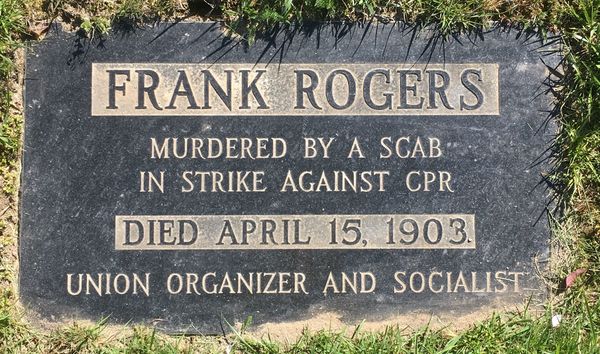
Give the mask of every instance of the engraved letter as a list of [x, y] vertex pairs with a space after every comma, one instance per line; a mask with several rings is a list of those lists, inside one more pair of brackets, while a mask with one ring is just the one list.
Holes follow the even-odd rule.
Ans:
[[249, 76], [250, 70], [240, 70], [242, 77], [242, 88], [241, 86], [242, 103], [239, 109], [249, 109], [249, 95], [251, 92], [259, 106], [258, 105], [258, 109], [269, 109], [264, 99], [256, 85], [257, 82], [260, 78], [267, 70], [257, 70], [256, 73], [257, 73], [253, 80], [249, 84]]
[[400, 288], [396, 288], [396, 286], [394, 286], [394, 293], [404, 293], [406, 290], [407, 289], [406, 284], [401, 278], [400, 276], [404, 277], [406, 274], [406, 272], [395, 272], [394, 277], [395, 281], [400, 285]]
[[[124, 221], [125, 227], [125, 238], [124, 245], [136, 245], [140, 243], [143, 239], [144, 237], [144, 230], [143, 226], [141, 222], [136, 220], [126, 220]], [[134, 240], [132, 240], [131, 226], [134, 225], [137, 227], [137, 231], [136, 235], [138, 237]]]
[[207, 70], [203, 70], [202, 72], [204, 76], [204, 104], [202, 108], [207, 109], [213, 108], [210, 104], [209, 84], [230, 111], [232, 110], [231, 100], [232, 94], [231, 96], [232, 86], [231, 82], [232, 80], [232, 70], [225, 70], [226, 76], [226, 87], [227, 93], [221, 86], [211, 73]]
[[[156, 99], [155, 91], [158, 86], [160, 81], [159, 76], [155, 71], [151, 70], [135, 70], [138, 74], [138, 103], [135, 109], [146, 109], [145, 100], [145, 95], [147, 94], [149, 99], [153, 106], [157, 110], [162, 110]], [[150, 86], [146, 86], [146, 76], [149, 76], [151, 80]]]
[[[179, 244], [182, 245], [190, 245], [197, 241], [196, 240], [198, 235], [198, 227], [196, 223], [194, 221], [190, 220], [182, 219], [184, 220], [179, 220]], [[186, 225], [190, 227], [191, 228], [191, 232], [189, 232], [190, 237], [189, 241], [185, 239], [185, 233]]]
[[460, 95], [460, 110], [474, 110], [480, 108], [483, 104], [484, 96], [480, 89], [475, 85], [469, 81], [469, 74], [476, 75], [478, 83], [482, 81], [481, 74], [481, 70], [467, 69], [461, 75], [461, 82], [465, 88], [466, 88], [474, 95], [476, 99], [476, 103], [471, 105], [466, 103], [463, 95]]
[[232, 226], [230, 221], [228, 220], [224, 220], [224, 225], [218, 243], [217, 241], [217, 245], [223, 245], [223, 240], [226, 236], [231, 238], [231, 243], [229, 244], [235, 245], [233, 244], [237, 245], [238, 243], [236, 239], [235, 233]]
[[159, 150], [159, 147], [157, 143], [156, 138], [151, 138], [151, 157], [152, 159], [159, 158], [164, 158], [168, 159], [169, 158], [168, 151], [168, 146], [169, 140], [172, 138], [165, 138], [162, 145]]
[[416, 97], [417, 95], [417, 88], [416, 84], [408, 86], [407, 83], [407, 75], [413, 75], [416, 77], [416, 81], [421, 82], [421, 72], [418, 70], [399, 70], [398, 72], [400, 75], [400, 102], [399, 109], [421, 109], [423, 106], [424, 97], [420, 97], [420, 100], [418, 104], [409, 104], [407, 94], [409, 91], [413, 93], [411, 94]]
[[[175, 104], [176, 100], [179, 96], [183, 96], [187, 98], [189, 104], [188, 109], [198, 109], [200, 108], [197, 104], [194, 96], [188, 79], [185, 70], [178, 70], [179, 75], [170, 102], [166, 109], [174, 109], [176, 108]], [[183, 86], [183, 90], [181, 90], [181, 86]]]
[[[354, 78], [350, 72], [346, 70], [341, 69], [339, 70], [335, 70], [331, 72], [326, 81], [326, 97], [329, 105], [335, 109], [340, 110], [345, 109], [349, 107], [354, 103], [356, 94], [356, 83]], [[341, 75], [345, 77], [348, 87], [348, 92], [346, 102], [343, 104], [339, 104], [335, 101], [334, 92], [334, 87], [333, 83], [335, 78], [337, 75]]]
[[378, 110], [391, 109], [392, 107], [392, 98], [393, 94], [389, 92], [384, 92], [383, 95], [385, 99], [384, 103], [380, 104], [374, 103], [371, 96], [371, 88], [373, 77], [378, 74], [385, 76], [385, 83], [390, 84], [390, 70], [376, 69], [378, 70], [373, 70], [367, 73], [364, 80], [363, 91], [363, 95], [365, 102], [370, 108]]
[[72, 288], [72, 278], [73, 274], [69, 273], [68, 275], [67, 273], [67, 291], [69, 295], [75, 296], [80, 294], [82, 290], [82, 274], [78, 274], [78, 289], [75, 293]]
[[[447, 72], [442, 70], [428, 70], [427, 72], [429, 75], [429, 104], [428, 108], [437, 108], [436, 97], [437, 93], [439, 95], [443, 105], [448, 109], [454, 109], [449, 103], [445, 92], [449, 86], [450, 78]], [[441, 86], [436, 86], [436, 77], [439, 76], [442, 80]]]
[[107, 70], [109, 77], [109, 105], [105, 108], [110, 109], [119, 109], [116, 105], [116, 96], [115, 98], [116, 91], [122, 92], [122, 95], [125, 96], [125, 82], [121, 85], [116, 86], [116, 75], [122, 75], [126, 76], [126, 81], [130, 81], [130, 70]]
[[[308, 98], [311, 105], [315, 108], [320, 110], [322, 109], [317, 103], [315, 99], [314, 92], [318, 85], [319, 79], [317, 75], [314, 71], [310, 70], [295, 70], [296, 76], [296, 104], [295, 109], [305, 109], [304, 102], [304, 93]], [[304, 78], [305, 74], [310, 80], [310, 84], [308, 87], [304, 86]]]

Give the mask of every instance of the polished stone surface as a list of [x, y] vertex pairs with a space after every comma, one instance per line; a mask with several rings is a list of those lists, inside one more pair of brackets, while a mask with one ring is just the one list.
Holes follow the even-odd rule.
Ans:
[[[220, 332], [224, 319], [231, 324], [252, 315], [256, 324], [305, 320], [324, 312], [338, 314], [346, 324], [383, 320], [414, 313], [454, 316], [476, 313], [492, 306], [519, 304], [525, 296], [545, 294], [532, 262], [548, 257], [547, 190], [541, 176], [550, 169], [544, 155], [552, 140], [554, 125], [547, 121], [552, 99], [546, 92], [547, 64], [555, 65], [558, 59], [536, 36], [505, 29], [443, 41], [398, 25], [362, 26], [318, 25], [259, 39], [251, 48], [224, 36], [217, 24], [184, 23], [113, 33], [102, 41], [89, 42], [55, 27], [46, 39], [27, 51], [25, 92], [25, 125], [20, 228], [20, 299], [27, 308], [44, 320], [97, 319], [107, 316], [116, 323], [143, 322], [171, 332]], [[116, 103], [134, 99], [135, 69], [156, 68], [155, 64], [176, 64], [160, 67], [173, 75], [181, 64], [222, 70], [224, 64], [240, 64], [250, 70], [256, 67], [276, 72], [279, 64], [294, 88], [293, 68], [312, 63], [315, 70], [391, 68], [400, 66], [422, 72], [422, 85], [441, 83], [426, 80], [427, 70], [447, 70], [455, 86], [462, 69], [454, 64], [488, 65], [483, 82], [498, 74], [490, 89], [500, 106], [488, 105], [481, 110], [426, 112], [430, 104], [412, 114], [362, 109], [342, 113], [333, 108], [323, 114], [293, 110], [296, 99], [280, 92], [271, 92], [281, 100], [290, 98], [289, 111], [279, 114], [218, 110], [208, 114], [137, 111], [92, 114], [92, 100], [109, 97], [103, 87], [92, 88], [92, 66], [101, 63], [131, 68], [126, 93], [116, 90]], [[247, 159], [152, 158], [151, 139], [184, 138], [280, 138], [288, 144], [285, 158]], [[335, 171], [386, 171], [385, 191], [307, 192], [280, 192], [288, 170], [296, 177], [303, 171], [333, 175]], [[264, 192], [184, 192], [183, 171], [263, 171]], [[171, 239], [180, 229], [172, 229], [161, 244], [134, 243], [137, 226], [161, 219], [166, 229], [184, 219], [204, 230], [194, 247]], [[300, 220], [312, 234], [311, 243], [286, 242], [267, 243], [250, 228], [266, 218], [281, 226], [285, 217]], [[381, 158], [383, 137], [422, 139], [422, 153], [403, 140], [401, 155], [410, 149], [415, 158]], [[304, 138], [335, 138], [327, 158], [304, 158]], [[164, 192], [140, 192], [140, 171], [164, 172]], [[239, 277], [257, 279], [273, 283], [260, 294], [237, 290]], [[433, 173], [430, 191], [413, 191], [426, 170]], [[219, 237], [225, 219], [231, 222], [237, 236]], [[238, 228], [245, 219], [250, 241], [244, 245]], [[395, 242], [387, 240], [389, 218], [394, 219]], [[332, 219], [336, 219], [338, 244], [330, 242]], [[353, 243], [358, 219], [362, 237], [354, 244], [341, 243], [343, 237]], [[348, 158], [355, 137], [365, 158], [356, 153]], [[442, 171], [453, 178], [447, 187], [438, 184]], [[476, 96], [462, 85], [466, 101], [472, 105]], [[455, 109], [460, 101], [451, 89], [447, 93]], [[406, 178], [411, 171], [422, 171], [415, 178], [408, 187]], [[444, 229], [443, 240], [436, 242], [438, 222]], [[415, 225], [420, 231], [417, 241], [410, 243]], [[182, 105], [189, 103], [183, 94], [176, 99]], [[342, 290], [342, 272], [346, 274], [345, 294]], [[348, 284], [356, 275], [356, 291]], [[466, 78], [478, 85], [475, 74]]]

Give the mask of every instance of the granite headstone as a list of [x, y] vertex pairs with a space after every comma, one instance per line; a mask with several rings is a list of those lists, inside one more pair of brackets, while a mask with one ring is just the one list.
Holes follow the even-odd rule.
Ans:
[[307, 321], [323, 313], [350, 323], [400, 320], [422, 315], [453, 319], [520, 304], [526, 297], [545, 294], [537, 270], [548, 256], [547, 192], [542, 176], [549, 169], [545, 154], [555, 130], [547, 120], [552, 101], [547, 92], [548, 65], [557, 61], [553, 46], [534, 35], [500, 27], [477, 35], [440, 38], [433, 32], [400, 25], [309, 25], [262, 36], [251, 46], [227, 36], [218, 23], [179, 23], [113, 33], [91, 42], [57, 28], [27, 52], [25, 96], [26, 105], [20, 228], [20, 299], [33, 315], [45, 320], [98, 319], [108, 316], [116, 323], [150, 323], [169, 332], [220, 333], [223, 322], [236, 323], [252, 315], [255, 324]]

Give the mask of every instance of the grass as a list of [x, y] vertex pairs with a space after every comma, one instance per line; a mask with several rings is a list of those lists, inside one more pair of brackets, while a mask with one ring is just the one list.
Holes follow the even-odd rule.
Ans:
[[24, 26], [23, 15], [19, 0], [4, 0], [0, 2], [0, 34], [0, 79], [4, 84], [0, 85], [0, 118], [1, 116], [0, 128], [0, 165], [3, 169], [2, 172], [5, 172], [5, 167], [12, 165], [16, 160], [19, 145], [20, 131], [20, 126], [19, 117], [13, 114], [11, 110], [11, 85], [7, 83], [12, 77], [14, 66], [12, 53], [20, 46], [18, 36], [23, 30]]
[[598, 330], [600, 326], [600, 306], [580, 302], [581, 308], [572, 309], [572, 314], [565, 314], [559, 327], [554, 328], [550, 325], [551, 312], [539, 317], [526, 312], [496, 315], [460, 334], [450, 334], [442, 330], [420, 329], [416, 331], [398, 327], [389, 327], [379, 332], [364, 332], [358, 329], [351, 333], [340, 331], [323, 330], [315, 332], [304, 332], [294, 343], [283, 343], [265, 338], [258, 339], [238, 332], [227, 337], [167, 337], [147, 328], [137, 327], [128, 335], [109, 335], [103, 323], [92, 326], [82, 326], [74, 325], [49, 333], [36, 332], [19, 323], [4, 323], [9, 317], [0, 317], [0, 351], [7, 353], [19, 352], [30, 353], [189, 353], [197, 352], [210, 353], [236, 352], [255, 353], [438, 353], [600, 353]]
[[[600, 352], [600, 185], [600, 0], [344, 0], [220, 0], [0, 0], [0, 175], [3, 193], [0, 200], [10, 208], [0, 211], [0, 353], [188, 353], [192, 352], [303, 353], [507, 353], [553, 352], [588, 353]], [[18, 50], [24, 41], [39, 35], [39, 29], [52, 20], [59, 20], [93, 38], [106, 35], [112, 25], [124, 21], [139, 23], [201, 16], [224, 20], [229, 29], [251, 44], [261, 32], [303, 20], [390, 21], [403, 20], [423, 26], [432, 25], [443, 35], [487, 27], [491, 21], [534, 29], [544, 33], [551, 30], [561, 34], [564, 45], [564, 60], [561, 71], [556, 74], [556, 118], [560, 130], [556, 140], [555, 169], [548, 178], [554, 185], [560, 212], [554, 221], [552, 273], [548, 280], [554, 295], [541, 315], [525, 311], [496, 315], [460, 333], [423, 328], [416, 331], [394, 327], [375, 333], [358, 330], [350, 333], [332, 331], [306, 332], [291, 344], [246, 335], [243, 328], [226, 337], [169, 337], [140, 326], [128, 332], [115, 331], [103, 322], [93, 325], [75, 324], [48, 332], [37, 331], [22, 320], [14, 292], [16, 228], [16, 209], [20, 139], [22, 127], [22, 113], [15, 95], [18, 91]], [[585, 270], [572, 287], [566, 288], [561, 283], [569, 273], [578, 268]], [[559, 313], [563, 317], [559, 327], [551, 327], [551, 318]]]

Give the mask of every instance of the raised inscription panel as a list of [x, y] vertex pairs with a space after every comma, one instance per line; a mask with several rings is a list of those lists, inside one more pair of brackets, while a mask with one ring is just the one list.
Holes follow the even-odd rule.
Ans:
[[281, 34], [248, 47], [225, 37], [217, 24], [187, 23], [139, 30], [126, 36], [111, 35], [99, 45], [88, 44], [79, 52], [73, 35], [56, 29], [27, 56], [25, 141], [21, 209], [20, 298], [31, 314], [44, 320], [97, 319], [107, 316], [117, 323], [144, 322], [172, 332], [220, 332], [224, 321], [235, 323], [251, 315], [256, 324], [308, 321], [325, 315], [351, 325], [362, 321], [387, 323], [431, 315], [450, 321], [517, 305], [529, 296], [545, 294], [537, 273], [548, 254], [547, 197], [542, 175], [549, 169], [545, 156], [555, 129], [546, 119], [552, 103], [544, 91], [548, 65], [558, 60], [538, 38], [496, 29], [478, 38], [457, 38], [432, 46], [431, 33], [383, 25], [337, 32], [335, 26], [316, 26]]
[[475, 238], [474, 215], [272, 215], [218, 216], [165, 216], [159, 215], [149, 216], [117, 216], [115, 224], [115, 249], [122, 250], [185, 249], [260, 249], [381, 249], [437, 248], [475, 248]]
[[471, 64], [398, 64], [382, 63], [374, 64], [312, 63], [281, 64], [257, 67], [253, 64], [204, 64], [93, 63], [92, 68], [92, 115], [107, 116], [155, 115], [159, 116], [182, 115], [324, 115], [389, 115], [398, 116], [415, 114], [424, 115], [498, 115], [498, 65], [485, 63]]

